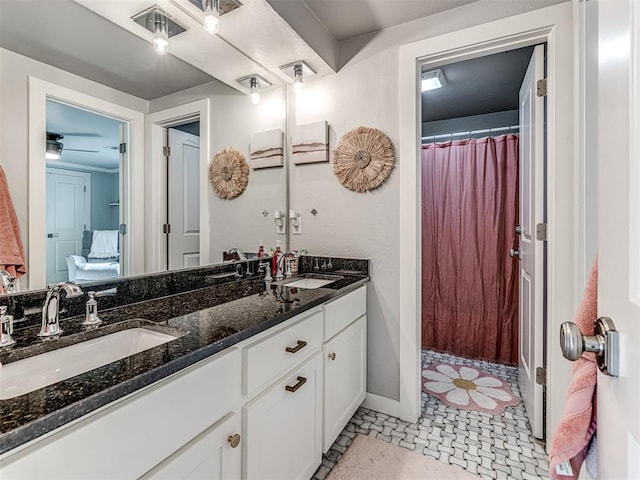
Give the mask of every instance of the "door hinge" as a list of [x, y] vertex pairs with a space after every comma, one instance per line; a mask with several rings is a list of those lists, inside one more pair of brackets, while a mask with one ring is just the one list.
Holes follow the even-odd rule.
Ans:
[[125, 143], [120, 143], [119, 146], [119, 153], [121, 154], [125, 154], [127, 151], [127, 144]]
[[169, 157], [171, 154], [171, 148], [168, 146], [163, 146], [163, 154], [165, 157]]
[[536, 226], [536, 239], [539, 241], [547, 241], [547, 224], [545, 223], [538, 223]]
[[546, 368], [544, 367], [537, 367], [536, 370], [536, 383], [543, 386], [546, 386]]
[[537, 81], [537, 95], [538, 97], [542, 97], [547, 96], [547, 79], [545, 78]]
[[127, 233], [127, 224], [120, 224], [119, 227], [119, 234], [124, 235]]
[[84, 193], [88, 192], [87, 191], [87, 187], [85, 185], [83, 188]]
[[169, 224], [164, 224], [163, 227], [163, 233], [166, 234], [170, 234], [171, 232], [171, 225]]

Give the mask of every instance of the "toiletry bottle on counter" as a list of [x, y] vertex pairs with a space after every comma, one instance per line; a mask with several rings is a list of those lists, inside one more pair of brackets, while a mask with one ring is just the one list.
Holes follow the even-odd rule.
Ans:
[[264, 249], [262, 240], [260, 240], [259, 243], [259, 247], [257, 255], [258, 258], [263, 258], [264, 256]]
[[279, 258], [281, 257], [283, 253], [280, 246], [280, 240], [276, 241], [276, 247], [273, 253], [271, 263], [272, 261], [272, 274], [275, 275], [277, 270], [277, 266]]

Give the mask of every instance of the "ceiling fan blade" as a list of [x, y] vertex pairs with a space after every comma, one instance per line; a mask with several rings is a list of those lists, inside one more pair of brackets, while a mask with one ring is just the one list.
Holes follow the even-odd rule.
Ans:
[[76, 149], [68, 148], [64, 148], [64, 151], [72, 151], [90, 153], [99, 153], [99, 151], [94, 150]]
[[94, 138], [102, 137], [103, 135], [95, 133], [75, 132], [63, 132], [62, 135], [67, 136], [68, 136], [89, 137]]

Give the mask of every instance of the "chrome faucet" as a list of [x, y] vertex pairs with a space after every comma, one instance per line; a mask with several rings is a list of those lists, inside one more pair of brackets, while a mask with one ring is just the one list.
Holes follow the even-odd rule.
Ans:
[[17, 293], [14, 285], [15, 277], [5, 270], [3, 268], [0, 272], [0, 294], [4, 294]]
[[49, 290], [47, 294], [43, 309], [42, 318], [42, 325], [38, 336], [45, 337], [50, 337], [58, 335], [62, 333], [59, 323], [59, 315], [60, 293], [61, 289], [65, 290], [67, 298], [74, 298], [82, 295], [83, 293], [80, 287], [76, 284], [72, 282], [60, 282], [56, 284], [47, 286]]

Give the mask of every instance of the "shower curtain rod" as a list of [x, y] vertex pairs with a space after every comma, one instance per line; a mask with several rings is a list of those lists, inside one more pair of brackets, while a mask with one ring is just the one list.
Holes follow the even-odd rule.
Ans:
[[519, 130], [519, 125], [512, 125], [514, 126], [492, 128], [477, 130], [467, 131], [445, 134], [425, 136], [421, 137], [423, 140], [427, 139], [431, 139], [435, 140], [441, 138], [450, 138], [458, 136], [468, 136], [486, 133], [490, 135], [495, 132], [501, 132], [506, 131]]

